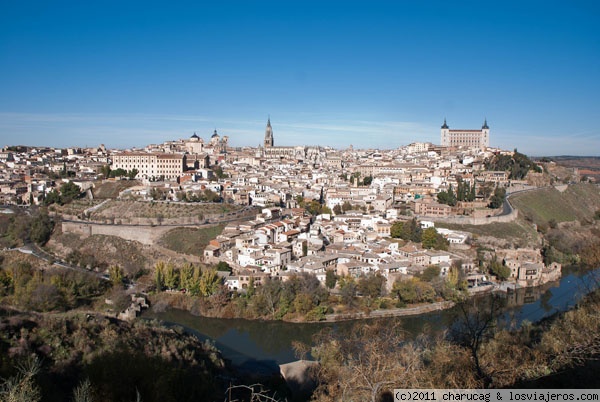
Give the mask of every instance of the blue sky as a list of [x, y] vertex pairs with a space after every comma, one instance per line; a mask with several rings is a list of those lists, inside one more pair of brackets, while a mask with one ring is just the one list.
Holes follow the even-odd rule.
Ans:
[[535, 155], [600, 155], [600, 3], [593, 1], [450, 2], [446, 1], [321, 1], [237, 2], [35, 1], [5, 0], [0, 3], [0, 146], [19, 144], [31, 145], [132, 147], [198, 135], [208, 140], [214, 128], [235, 146], [261, 144], [267, 118], [270, 114], [276, 145], [316, 145], [393, 148], [416, 141], [440, 142], [439, 129], [445, 116], [451, 128], [479, 128], [486, 116], [491, 129], [491, 145]]

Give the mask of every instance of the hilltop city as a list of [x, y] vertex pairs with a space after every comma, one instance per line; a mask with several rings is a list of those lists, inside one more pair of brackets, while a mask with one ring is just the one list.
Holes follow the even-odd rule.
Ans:
[[[207, 141], [195, 133], [189, 138], [148, 145], [142, 149], [110, 150], [105, 147], [56, 149], [48, 147], [6, 146], [0, 154], [1, 173], [0, 202], [13, 205], [49, 204], [60, 198], [61, 185], [70, 183], [92, 200], [94, 187], [103, 182], [135, 179], [137, 184], [118, 194], [119, 199], [170, 203], [215, 202], [244, 208], [231, 213], [189, 218], [184, 222], [200, 225], [226, 223], [224, 230], [201, 251], [205, 263], [225, 263], [233, 269], [223, 280], [230, 290], [243, 292], [250, 286], [259, 286], [269, 277], [284, 281], [296, 273], [309, 272], [325, 285], [328, 271], [355, 278], [373, 274], [384, 276], [388, 292], [397, 279], [421, 275], [428, 267], [444, 278], [452, 274], [453, 267], [462, 274], [471, 292], [500, 286], [491, 280], [490, 271], [506, 281], [502, 287], [536, 286], [560, 277], [560, 263], [544, 264], [541, 247], [535, 240], [530, 242], [495, 244], [493, 258], [503, 262], [494, 272], [483, 268], [485, 258], [472, 245], [473, 233], [451, 229], [453, 224], [481, 225], [514, 221], [519, 213], [506, 201], [507, 195], [547, 185], [542, 163], [535, 163], [517, 152], [490, 147], [490, 129], [486, 119], [480, 129], [451, 129], [445, 119], [440, 131], [440, 145], [416, 142], [390, 150], [362, 149], [338, 149], [316, 146], [277, 146], [273, 126], [268, 118], [262, 146], [237, 148], [228, 145], [229, 136], [220, 136], [216, 129]], [[115, 234], [127, 239], [144, 242], [141, 231], [131, 234], [122, 228], [129, 224], [176, 225], [184, 221], [157, 216], [142, 222], [129, 219], [95, 222], [88, 210], [62, 222], [62, 231], [85, 235], [107, 233], [106, 223], [121, 227]], [[568, 180], [577, 181], [579, 177], [575, 168]]]

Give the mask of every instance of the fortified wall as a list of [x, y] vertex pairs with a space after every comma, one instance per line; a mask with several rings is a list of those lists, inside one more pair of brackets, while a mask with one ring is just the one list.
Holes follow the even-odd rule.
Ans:
[[513, 208], [510, 214], [485, 217], [458, 216], [442, 217], [427, 217], [427, 219], [436, 222], [441, 222], [455, 224], [478, 225], [484, 225], [492, 223], [503, 222], [511, 222], [518, 218], [518, 210]]
[[162, 226], [147, 226], [125, 225], [113, 225], [101, 224], [78, 221], [62, 221], [62, 231], [65, 233], [75, 233], [85, 238], [94, 235], [104, 235], [117, 236], [126, 240], [130, 240], [137, 241], [146, 245], [152, 245], [168, 231], [174, 227]]

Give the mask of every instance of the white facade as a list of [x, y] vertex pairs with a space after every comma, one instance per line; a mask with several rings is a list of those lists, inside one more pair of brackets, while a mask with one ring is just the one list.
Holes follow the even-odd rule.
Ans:
[[466, 129], [458, 129], [452, 130], [446, 123], [445, 119], [441, 129], [441, 146], [452, 146], [461, 147], [478, 148], [483, 150], [489, 147], [489, 128], [486, 120], [480, 130]]

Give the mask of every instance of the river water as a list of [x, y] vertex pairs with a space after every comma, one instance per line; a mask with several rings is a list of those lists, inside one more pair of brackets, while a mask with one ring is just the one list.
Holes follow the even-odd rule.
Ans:
[[[200, 339], [211, 339], [224, 356], [237, 366], [255, 369], [262, 367], [266, 371], [271, 371], [281, 364], [297, 360], [292, 345], [295, 340], [311, 345], [314, 334], [329, 326], [341, 331], [350, 330], [357, 321], [348, 321], [333, 323], [290, 323], [278, 321], [260, 321], [254, 320], [210, 318], [195, 316], [186, 311], [172, 309], [161, 313], [150, 311], [144, 313], [143, 318], [162, 320], [166, 325], [175, 324], [180, 325], [195, 333]], [[573, 307], [579, 299], [597, 286], [600, 280], [600, 269], [592, 271], [570, 270], [563, 268], [563, 276], [560, 281], [547, 284], [541, 287], [522, 289], [504, 296], [500, 319], [506, 325], [518, 325], [525, 320], [535, 322], [558, 312], [567, 310]], [[449, 309], [415, 316], [401, 317], [402, 326], [407, 332], [409, 337], [413, 337], [425, 331], [439, 331], [447, 329], [462, 315], [456, 307]], [[477, 296], [479, 301], [483, 302], [492, 297], [490, 294]], [[388, 317], [379, 320], [390, 320]]]

